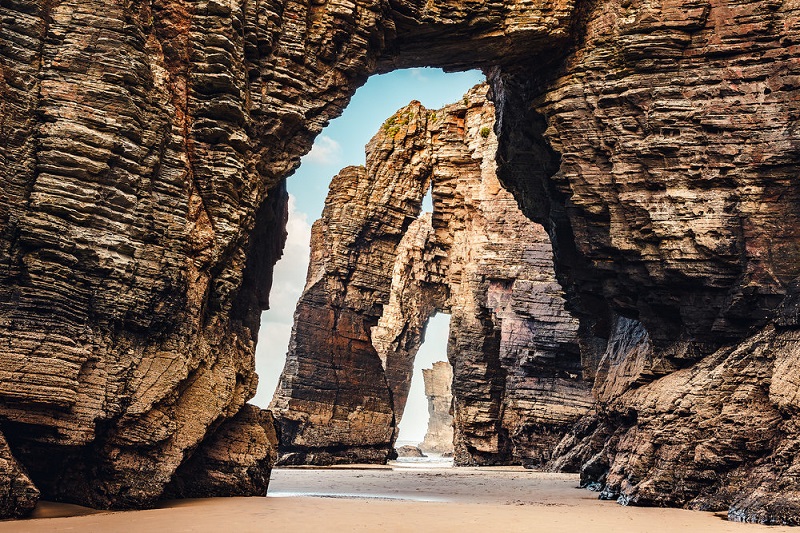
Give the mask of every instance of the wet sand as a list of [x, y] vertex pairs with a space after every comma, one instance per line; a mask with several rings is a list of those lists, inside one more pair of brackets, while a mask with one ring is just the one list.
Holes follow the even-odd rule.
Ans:
[[146, 511], [104, 512], [72, 516], [87, 511], [83, 508], [44, 502], [37, 509], [35, 519], [0, 522], [0, 532], [204, 532], [443, 532], [464, 533], [493, 531], [502, 532], [712, 532], [758, 533], [800, 531], [792, 528], [731, 523], [714, 514], [671, 509], [624, 507], [614, 503], [598, 501], [595, 493], [577, 488], [577, 475], [545, 474], [518, 468], [429, 468], [411, 465], [393, 468], [298, 468], [274, 470], [269, 493], [266, 498], [217, 498], [167, 502], [160, 508]]

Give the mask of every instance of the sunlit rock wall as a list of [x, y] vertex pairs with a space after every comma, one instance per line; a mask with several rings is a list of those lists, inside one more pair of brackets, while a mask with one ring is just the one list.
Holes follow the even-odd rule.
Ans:
[[430, 159], [427, 155], [426, 128], [428, 112], [417, 103], [405, 108], [391, 127], [375, 136], [367, 147], [367, 167], [347, 167], [333, 178], [322, 216], [312, 227], [311, 258], [306, 285], [297, 307], [286, 365], [270, 408], [275, 412], [281, 435], [281, 462], [291, 464], [326, 464], [334, 462], [384, 462], [393, 451], [394, 414], [392, 401], [381, 361], [371, 341], [370, 330], [376, 325], [388, 298], [397, 248], [407, 229], [417, 216], [430, 179]]
[[[440, 310], [452, 314], [448, 354], [454, 373], [455, 459], [458, 464], [543, 464], [566, 429], [590, 408], [590, 385], [583, 378], [577, 341], [577, 321], [568, 314], [552, 268], [552, 254], [545, 231], [522, 215], [510, 194], [501, 188], [495, 175], [494, 111], [486, 99], [487, 86], [478, 86], [459, 103], [431, 112], [414, 102], [388, 119], [368, 146], [366, 168], [347, 168], [333, 179], [322, 220], [315, 223], [308, 282], [299, 303], [286, 367], [272, 406], [281, 427], [281, 462], [310, 464], [385, 460], [390, 457], [396, 423], [402, 416], [413, 371], [413, 362], [430, 315]], [[413, 220], [430, 183], [434, 212]], [[324, 317], [349, 315], [345, 324], [360, 324], [356, 331]], [[364, 295], [367, 286], [370, 299], [339, 297], [341, 291]]]

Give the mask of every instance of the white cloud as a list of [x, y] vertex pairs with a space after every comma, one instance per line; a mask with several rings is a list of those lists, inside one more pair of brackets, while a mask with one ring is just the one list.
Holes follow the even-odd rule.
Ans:
[[292, 326], [278, 323], [262, 322], [256, 353], [256, 371], [259, 377], [259, 382], [256, 396], [249, 402], [266, 409], [271, 401], [284, 365]]
[[426, 69], [422, 68], [410, 68], [410, 73], [413, 78], [418, 81], [427, 81], [430, 79], [424, 74]]
[[289, 342], [295, 308], [304, 286], [310, 251], [310, 237], [311, 227], [306, 214], [296, 210], [296, 198], [290, 194], [289, 199], [289, 218], [287, 224], [288, 235], [282, 258], [275, 266], [272, 289], [270, 293], [270, 309], [262, 313], [261, 326], [256, 353], [256, 368], [259, 375], [258, 392], [251, 402], [265, 409], [270, 402], [281, 371], [282, 371]]
[[341, 160], [342, 154], [342, 150], [341, 146], [337, 141], [326, 135], [319, 135], [316, 139], [310, 152], [303, 158], [303, 162], [312, 163], [322, 165], [335, 165]]

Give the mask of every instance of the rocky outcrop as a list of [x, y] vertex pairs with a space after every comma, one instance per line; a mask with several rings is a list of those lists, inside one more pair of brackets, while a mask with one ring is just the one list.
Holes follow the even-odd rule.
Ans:
[[26, 473], [13, 456], [4, 438], [0, 434], [0, 516], [9, 517], [21, 517], [31, 512], [38, 501], [39, 492]]
[[333, 178], [322, 216], [312, 227], [311, 257], [305, 289], [298, 303], [286, 365], [270, 408], [275, 412], [281, 435], [281, 462], [288, 464], [326, 464], [332, 462], [385, 462], [393, 453], [394, 412], [381, 361], [370, 339], [370, 331], [377, 323], [391, 286], [391, 269], [397, 247], [407, 228], [419, 213], [423, 196], [429, 185], [430, 162], [419, 154], [426, 150], [427, 112], [417, 102], [396, 115], [386, 130], [375, 136], [367, 147], [368, 167], [348, 167]]
[[405, 445], [400, 447], [395, 450], [397, 457], [402, 458], [423, 458], [427, 457], [418, 446], [413, 446], [409, 445]]
[[452, 384], [453, 374], [451, 365], [443, 361], [433, 363], [431, 369], [422, 369], [425, 392], [428, 402], [428, 426], [423, 442], [419, 445], [422, 451], [442, 454], [453, 452], [453, 417], [451, 412], [453, 399], [452, 394]]
[[796, 3], [714, 0], [699, 2], [612, 1], [588, 4], [576, 28], [577, 38], [566, 57], [553, 64], [532, 64], [519, 69], [498, 69], [492, 78], [498, 112], [500, 177], [520, 201], [527, 215], [545, 224], [553, 241], [558, 276], [567, 292], [570, 308], [580, 317], [585, 373], [594, 373], [598, 413], [582, 422], [559, 448], [559, 464], [581, 464], [585, 483], [599, 485], [604, 496], [631, 503], [729, 510], [729, 519], [773, 523], [800, 524], [794, 450], [798, 448], [797, 413], [787, 386], [795, 351], [797, 255], [796, 186], [791, 182], [800, 161], [796, 130], [798, 84], [793, 73], [799, 32]]
[[[498, 185], [493, 157], [497, 145], [490, 128], [494, 117], [483, 86], [470, 91], [461, 102], [431, 113], [415, 102], [391, 116], [367, 147], [367, 167], [346, 169], [333, 179], [323, 216], [314, 226], [308, 282], [297, 308], [287, 364], [272, 406], [281, 429], [281, 461], [287, 463], [382, 462], [390, 458], [396, 421], [401, 419], [410, 384], [414, 358], [423, 338], [425, 325], [435, 311], [452, 314], [448, 355], [453, 365], [456, 460], [457, 464], [542, 463], [567, 428], [590, 408], [590, 388], [583, 379], [576, 337], [578, 323], [566, 312], [551, 264], [552, 253], [544, 230], [524, 217], [511, 196]], [[417, 218], [424, 191], [431, 186], [434, 212]]]
[[274, 420], [270, 412], [247, 404], [236, 416], [225, 421], [221, 427], [195, 451], [190, 459], [181, 465], [165, 491], [165, 498], [201, 498], [227, 496], [266, 496], [272, 467], [276, 460], [278, 441], [275, 430]]

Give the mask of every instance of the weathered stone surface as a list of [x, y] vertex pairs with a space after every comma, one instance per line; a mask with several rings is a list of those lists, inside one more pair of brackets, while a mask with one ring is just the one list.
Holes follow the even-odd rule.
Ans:
[[[567, 428], [590, 408], [590, 387], [583, 379], [577, 340], [577, 323], [567, 312], [551, 264], [552, 254], [544, 230], [523, 216], [510, 194], [501, 188], [495, 175], [492, 107], [486, 100], [487, 88], [478, 86], [464, 97], [463, 101], [431, 113], [415, 102], [389, 118], [367, 148], [367, 168], [347, 168], [333, 179], [322, 220], [315, 223], [307, 288], [299, 303], [286, 367], [271, 407], [281, 427], [281, 462], [298, 463], [373, 461], [387, 460], [409, 390], [414, 360], [430, 316], [437, 311], [452, 313], [448, 356], [454, 368], [455, 460], [460, 464], [542, 463]], [[434, 211], [414, 220], [430, 182]], [[348, 316], [344, 323], [324, 317]], [[349, 324], [370, 324], [355, 329]]]
[[423, 441], [419, 446], [422, 451], [444, 454], [453, 452], [453, 417], [451, 412], [453, 399], [452, 394], [452, 384], [453, 374], [451, 365], [447, 362], [442, 361], [433, 363], [431, 369], [422, 369], [425, 392], [428, 402], [428, 426]]
[[728, 509], [731, 520], [800, 524], [797, 501], [798, 484], [791, 457], [798, 445], [796, 413], [782, 392], [795, 345], [798, 260], [797, 186], [793, 182], [800, 158], [796, 127], [800, 107], [796, 72], [799, 6], [796, 2], [708, 1], [643, 2], [610, 0], [586, 5], [566, 59], [495, 70], [491, 79], [498, 111], [500, 178], [513, 191], [528, 215], [544, 224], [552, 238], [559, 279], [566, 290], [570, 307], [580, 318], [585, 375], [594, 374], [598, 413], [577, 425], [572, 435], [560, 444], [554, 466], [582, 464], [586, 482], [600, 482], [606, 496], [632, 503]]
[[9, 517], [21, 517], [31, 512], [39, 500], [39, 492], [30, 479], [25, 471], [16, 460], [2, 435], [0, 433], [0, 516]]
[[[579, 426], [561, 461], [582, 463], [582, 482], [602, 489], [601, 498], [619, 498], [623, 503], [646, 505], [679, 505], [702, 510], [729, 510], [729, 519], [779, 524], [793, 523], [798, 515], [800, 494], [793, 484], [798, 467], [796, 456], [796, 436], [797, 388], [792, 370], [800, 349], [800, 334], [796, 331], [777, 331], [770, 326], [735, 347], [721, 349], [688, 368], [673, 373], [645, 386], [628, 389], [605, 404], [605, 411], [594, 417], [589, 428]], [[618, 356], [636, 359], [652, 350], [648, 337], [640, 335], [638, 344], [629, 343], [631, 320], [619, 319], [613, 340], [622, 348]]]
[[410, 458], [423, 458], [427, 457], [419, 447], [415, 446], [405, 445], [400, 447], [395, 450], [397, 457]]
[[406, 229], [417, 216], [430, 178], [429, 158], [420, 156], [427, 148], [426, 130], [427, 112], [416, 102], [390, 118], [384, 131], [375, 136], [367, 147], [368, 167], [348, 167], [333, 178], [322, 216], [312, 227], [311, 258], [305, 289], [298, 303], [286, 365], [271, 405], [280, 426], [282, 463], [354, 462], [385, 462], [393, 453], [394, 412], [381, 361], [370, 339], [370, 329], [377, 324], [391, 285], [391, 268], [398, 245]]
[[[465, 100], [442, 110], [444, 118], [433, 135], [440, 164], [435, 171], [433, 196], [434, 204], [434, 223], [440, 243], [449, 243], [448, 283], [451, 324], [448, 354], [454, 369], [455, 460], [457, 464], [502, 464], [514, 462], [530, 465], [545, 461], [566, 427], [589, 409], [592, 401], [584, 378], [576, 339], [578, 322], [565, 310], [563, 296], [552, 267], [552, 251], [544, 228], [533, 223], [521, 213], [516, 201], [497, 181], [495, 158], [498, 143], [493, 132], [494, 106], [484, 104], [485, 88], [470, 92]], [[472, 174], [480, 178], [468, 180], [462, 177]]]
[[198, 498], [228, 496], [266, 496], [272, 467], [277, 459], [278, 440], [276, 435], [273, 416], [270, 412], [247, 404], [235, 417], [226, 420], [201, 445], [188, 461], [181, 465], [165, 491], [165, 498]]
[[[256, 390], [253, 355], [260, 311], [267, 306], [271, 266], [281, 252], [285, 198], [281, 182], [295, 167], [325, 123], [339, 114], [357, 87], [375, 70], [432, 62], [454, 66], [517, 59], [531, 53], [522, 43], [554, 50], [567, 39], [572, 2], [566, 0], [544, 7], [530, 3], [473, 5], [455, 10], [379, 2], [309, 4], [292, 0], [235, 2], [157, 0], [151, 3], [11, 0], [0, 5], [0, 398], [0, 424], [12, 449], [47, 498], [105, 507], [140, 507], [153, 503], [180, 465], [222, 419], [233, 417]], [[465, 54], [464, 41], [474, 43]]]
[[[599, 415], [575, 427], [593, 442], [636, 424], [646, 394], [669, 396], [670, 378], [725, 352], [756, 351], [755, 338], [767, 344], [758, 372], [780, 383], [792, 360], [770, 367], [798, 320], [797, 122], [798, 10], [794, 0], [629, 0], [468, 3], [237, 1], [230, 3], [160, 0], [151, 3], [9, 0], [0, 5], [0, 425], [14, 455], [46, 497], [100, 506], [143, 506], [157, 498], [178, 467], [220, 421], [235, 416], [255, 388], [252, 359], [259, 312], [266, 304], [270, 271], [282, 237], [280, 181], [291, 172], [324, 124], [339, 113], [354, 90], [373, 72], [418, 65], [490, 68], [498, 119], [500, 175], [529, 216], [543, 223], [552, 239], [558, 277], [580, 322], [582, 373], [591, 380], [598, 369]], [[765, 420], [766, 432], [785, 431], [758, 459], [747, 455], [747, 439], [716, 443], [718, 456], [742, 456], [754, 483], [751, 494], [731, 506], [733, 519], [797, 522], [789, 496], [799, 485], [783, 458], [794, 447], [796, 414], [781, 392], [767, 402], [782, 418]], [[503, 457], [510, 445], [493, 422], [462, 443], [468, 456]], [[483, 384], [484, 412], [496, 418], [502, 365], [457, 368]], [[462, 349], [482, 339], [496, 344], [487, 314], [459, 319], [469, 336], [452, 340]], [[609, 472], [616, 472], [641, 442], [634, 436], [605, 449]], [[662, 504], [681, 504], [668, 485], [649, 487]], [[693, 433], [701, 424], [696, 417], [682, 417], [674, 429]], [[672, 475], [676, 461], [667, 461], [646, 476]], [[713, 475], [734, 476], [722, 463]], [[731, 376], [735, 386], [751, 378]]]

